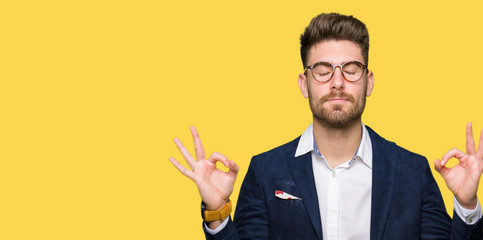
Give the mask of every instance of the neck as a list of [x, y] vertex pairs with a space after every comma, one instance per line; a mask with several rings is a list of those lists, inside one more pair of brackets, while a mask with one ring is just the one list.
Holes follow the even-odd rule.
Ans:
[[342, 128], [336, 128], [328, 126], [325, 124], [314, 118], [313, 123], [313, 132], [316, 143], [320, 153], [324, 156], [331, 167], [334, 168], [345, 162], [350, 160], [355, 154], [360, 144], [362, 137], [362, 125], [360, 119]]

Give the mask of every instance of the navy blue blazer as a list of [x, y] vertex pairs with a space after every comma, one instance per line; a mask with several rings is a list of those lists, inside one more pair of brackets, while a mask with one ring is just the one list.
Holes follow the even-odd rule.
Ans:
[[[296, 157], [295, 153], [300, 137], [277, 148], [253, 157], [241, 188], [233, 221], [229, 220], [225, 228], [215, 235], [211, 235], [205, 232], [206, 238], [216, 240], [255, 239], [322, 239], [322, 227], [316, 189], [313, 175], [311, 153]], [[440, 191], [432, 175], [427, 159], [419, 155], [408, 151], [381, 137], [367, 126], [373, 149], [372, 199], [371, 208], [370, 239], [470, 239], [472, 232], [481, 232], [482, 224], [467, 225], [454, 213], [453, 222], [447, 213]], [[301, 198], [303, 200], [285, 200], [275, 197], [275, 190], [282, 190]]]

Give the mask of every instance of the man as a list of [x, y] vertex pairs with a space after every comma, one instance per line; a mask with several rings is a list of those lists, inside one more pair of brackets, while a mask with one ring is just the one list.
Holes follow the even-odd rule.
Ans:
[[[470, 123], [467, 127], [467, 154], [454, 148], [434, 163], [455, 196], [455, 213], [452, 221], [446, 212], [440, 192], [425, 158], [402, 148], [384, 139], [360, 121], [367, 96], [371, 95], [374, 85], [374, 75], [367, 67], [368, 61], [369, 39], [365, 25], [354, 17], [335, 14], [321, 14], [313, 19], [301, 37], [301, 57], [305, 69], [297, 81], [303, 96], [308, 98], [314, 121], [301, 136], [290, 142], [253, 158], [241, 188], [234, 220], [227, 217], [231, 206], [229, 200], [239, 167], [223, 155], [215, 152], [207, 160], [197, 130], [191, 126], [197, 161], [190, 154], [178, 139], [174, 141], [193, 171], [187, 169], [174, 159], [169, 159], [177, 169], [196, 183], [204, 204], [205, 236], [209, 239], [469, 239], [472, 233], [481, 233], [481, 208], [476, 196], [479, 179], [483, 170], [483, 131], [480, 138], [479, 148], [476, 152]], [[452, 168], [445, 168], [446, 162], [453, 157], [459, 158], [459, 164]], [[224, 172], [216, 168], [216, 161], [222, 162], [230, 171]]]

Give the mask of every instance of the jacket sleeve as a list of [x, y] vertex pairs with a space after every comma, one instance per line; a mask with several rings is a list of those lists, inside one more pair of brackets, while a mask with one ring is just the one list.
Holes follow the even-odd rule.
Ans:
[[261, 186], [257, 180], [257, 165], [256, 157], [254, 157], [251, 162], [240, 191], [237, 203], [234, 220], [230, 219], [226, 226], [221, 231], [214, 235], [205, 232], [206, 239], [211, 240], [240, 240], [248, 239], [252, 240], [261, 239], [269, 239], [269, 229], [267, 208], [265, 203], [264, 194]]
[[455, 212], [453, 214], [453, 221], [448, 215], [438, 186], [430, 170], [429, 164], [425, 164], [425, 167], [423, 181], [423, 194], [421, 216], [421, 239], [445, 239], [458, 240], [473, 239], [472, 235], [476, 236], [476, 232], [481, 232], [481, 228], [482, 224], [476, 223], [473, 225], [468, 225], [461, 220]]
[[479, 239], [477, 240], [483, 239], [482, 232], [482, 224], [483, 222], [481, 218], [479, 221], [472, 225], [468, 225], [458, 216], [456, 212], [453, 212], [452, 233], [452, 239], [456, 240], [457, 239]]

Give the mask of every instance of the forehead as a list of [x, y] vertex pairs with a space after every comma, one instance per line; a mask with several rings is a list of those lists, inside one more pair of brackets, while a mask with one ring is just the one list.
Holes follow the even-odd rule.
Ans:
[[357, 61], [365, 64], [362, 54], [361, 48], [355, 43], [351, 41], [345, 40], [330, 40], [326, 41], [323, 41], [316, 44], [310, 49], [308, 61], [308, 65], [321, 61], [325, 61], [334, 64], [341, 64], [350, 61]]

